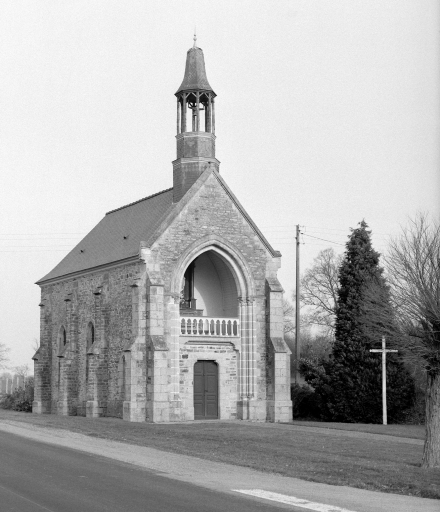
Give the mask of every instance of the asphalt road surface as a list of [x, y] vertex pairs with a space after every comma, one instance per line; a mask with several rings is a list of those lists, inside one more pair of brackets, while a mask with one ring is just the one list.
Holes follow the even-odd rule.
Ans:
[[[278, 511], [286, 506], [265, 503], [238, 496], [213, 491], [183, 482], [162, 477], [158, 474], [128, 464], [70, 449], [55, 446], [27, 439], [5, 432], [0, 432], [0, 512], [105, 512], [168, 512], [193, 512], [228, 511], [233, 512]], [[289, 506], [290, 510], [305, 510]]]

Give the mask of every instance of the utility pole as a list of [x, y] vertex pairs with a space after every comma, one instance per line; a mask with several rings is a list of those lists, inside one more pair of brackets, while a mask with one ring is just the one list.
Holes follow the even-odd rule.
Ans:
[[296, 227], [296, 280], [295, 315], [295, 383], [298, 383], [299, 379], [299, 372], [300, 346], [300, 228], [299, 223]]
[[386, 387], [386, 354], [390, 352], [398, 352], [398, 350], [386, 349], [385, 335], [382, 338], [382, 349], [370, 349], [370, 352], [377, 353], [382, 353], [382, 398], [383, 420], [383, 424], [387, 426], [387, 410]]

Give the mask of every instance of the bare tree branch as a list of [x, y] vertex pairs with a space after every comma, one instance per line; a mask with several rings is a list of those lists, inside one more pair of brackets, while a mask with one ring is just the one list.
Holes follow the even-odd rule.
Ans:
[[[388, 252], [385, 258], [388, 279], [391, 289], [391, 297], [395, 320], [391, 326], [383, 323], [382, 327], [388, 335], [389, 340], [405, 352], [407, 358], [411, 358], [414, 364], [426, 372], [426, 437], [422, 464], [425, 468], [440, 467], [440, 417], [438, 413], [440, 409], [440, 225], [438, 221], [431, 223], [426, 214], [419, 214], [402, 232], [401, 237], [391, 240]], [[375, 291], [374, 285], [369, 289], [371, 309], [374, 309]], [[381, 312], [376, 307], [375, 322], [381, 322]]]
[[38, 339], [34, 337], [31, 343], [31, 347], [34, 351], [35, 353], [39, 348], [40, 344]]
[[287, 299], [283, 299], [283, 306], [284, 328], [284, 335], [295, 332], [295, 308]]
[[339, 267], [342, 261], [342, 256], [336, 254], [332, 248], [327, 248], [319, 253], [315, 259], [312, 267], [306, 270], [301, 280], [301, 301], [304, 306], [310, 306], [309, 320], [312, 324], [324, 327], [331, 332], [333, 332], [338, 285], [339, 287], [338, 276]]
[[17, 375], [21, 377], [23, 377], [24, 382], [30, 370], [28, 365], [26, 364], [24, 365], [19, 365], [12, 368], [13, 372]]
[[421, 214], [403, 231], [401, 239], [392, 239], [386, 259], [388, 278], [391, 287], [393, 304], [399, 328], [399, 343], [408, 353], [413, 355], [428, 372], [440, 373], [440, 225], [431, 226], [426, 215]]

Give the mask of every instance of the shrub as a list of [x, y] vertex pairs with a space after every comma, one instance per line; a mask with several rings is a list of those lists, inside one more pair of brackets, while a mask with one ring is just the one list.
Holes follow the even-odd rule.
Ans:
[[310, 386], [314, 387], [314, 382], [322, 377], [325, 372], [323, 365], [324, 361], [320, 359], [316, 358], [308, 358], [302, 357], [299, 362], [299, 369], [300, 373], [304, 378]]
[[301, 418], [318, 419], [320, 415], [318, 402], [314, 391], [310, 387], [306, 385], [292, 384], [291, 386], [292, 414], [293, 418]]
[[4, 394], [0, 399], [0, 407], [4, 409], [12, 409], [14, 401], [13, 403], [13, 401], [12, 394]]
[[12, 393], [4, 395], [0, 402], [0, 406], [4, 409], [8, 409], [21, 412], [32, 412], [32, 404], [34, 396], [34, 389], [32, 381], [27, 381], [24, 388], [21, 387], [14, 390]]

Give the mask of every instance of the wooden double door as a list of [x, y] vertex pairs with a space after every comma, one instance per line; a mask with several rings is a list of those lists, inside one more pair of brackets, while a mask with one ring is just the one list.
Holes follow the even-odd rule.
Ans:
[[197, 361], [194, 366], [194, 415], [195, 419], [216, 419], [219, 417], [218, 410], [218, 366], [216, 362], [212, 361]]

